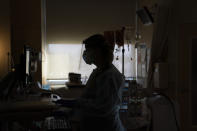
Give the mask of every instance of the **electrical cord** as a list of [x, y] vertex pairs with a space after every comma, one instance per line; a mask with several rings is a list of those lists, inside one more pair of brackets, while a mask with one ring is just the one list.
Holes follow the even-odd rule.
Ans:
[[157, 95], [163, 96], [165, 98], [169, 101], [172, 107], [174, 117], [177, 129], [177, 131], [180, 131], [180, 129], [177, 118], [176, 117], [176, 113], [173, 101], [166, 95], [163, 93], [158, 93]]

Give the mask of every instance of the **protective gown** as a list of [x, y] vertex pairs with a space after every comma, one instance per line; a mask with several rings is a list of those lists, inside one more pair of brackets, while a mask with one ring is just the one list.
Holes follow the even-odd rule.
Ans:
[[92, 74], [91, 74], [87, 83], [85, 92], [84, 93], [79, 100], [80, 105], [81, 123], [81, 131], [125, 131], [124, 127], [122, 125], [121, 121], [119, 117], [119, 112], [121, 101], [121, 97], [122, 92], [121, 90], [124, 84], [124, 79], [122, 75], [112, 63], [111, 65], [102, 70], [98, 69], [99, 68], [93, 70]]

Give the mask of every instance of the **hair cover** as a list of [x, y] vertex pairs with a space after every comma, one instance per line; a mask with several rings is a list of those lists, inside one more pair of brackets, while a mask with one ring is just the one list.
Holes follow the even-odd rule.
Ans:
[[99, 48], [97, 47], [101, 48], [113, 50], [113, 45], [110, 44], [103, 35], [99, 34], [94, 34], [96, 35], [93, 35], [83, 41], [83, 44], [85, 44], [85, 47], [88, 48]]

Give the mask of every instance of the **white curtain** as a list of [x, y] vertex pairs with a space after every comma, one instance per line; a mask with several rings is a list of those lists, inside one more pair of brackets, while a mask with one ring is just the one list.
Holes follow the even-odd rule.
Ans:
[[168, 37], [169, 33], [168, 31], [170, 27], [171, 13], [171, 2], [168, 0], [160, 0], [158, 6], [156, 21], [154, 26], [154, 30], [152, 43], [151, 48], [151, 54], [149, 67], [148, 74], [147, 82], [147, 87], [150, 88], [152, 87], [153, 77], [154, 67], [154, 63], [159, 62], [166, 62], [166, 59], [168, 55], [167, 49], [168, 47]]

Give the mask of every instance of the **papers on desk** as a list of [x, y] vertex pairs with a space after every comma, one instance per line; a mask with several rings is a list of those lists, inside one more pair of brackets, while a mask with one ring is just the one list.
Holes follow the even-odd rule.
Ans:
[[51, 88], [67, 88], [66, 85], [51, 85], [50, 89]]

